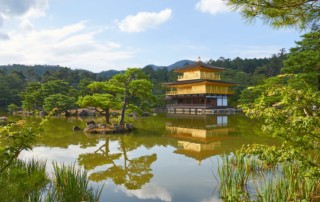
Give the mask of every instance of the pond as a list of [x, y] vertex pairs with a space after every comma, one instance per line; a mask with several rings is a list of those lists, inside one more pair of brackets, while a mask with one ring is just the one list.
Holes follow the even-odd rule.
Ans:
[[[23, 151], [19, 158], [26, 159], [34, 158], [47, 161], [48, 173], [52, 172], [52, 162], [75, 164], [86, 169], [92, 186], [103, 187], [101, 201], [119, 202], [130, 201], [201, 202], [221, 201], [218, 191], [218, 180], [217, 169], [221, 155], [228, 155], [245, 144], [255, 143], [274, 144], [276, 140], [266, 137], [262, 134], [260, 129], [261, 125], [241, 115], [182, 115], [176, 116], [170, 115], [148, 117], [134, 120], [134, 125], [138, 128], [134, 132], [124, 135], [90, 135], [72, 131], [73, 126], [77, 125], [84, 129], [86, 120], [74, 119], [52, 118], [46, 125], [42, 134], [37, 137], [37, 142], [32, 151]], [[102, 119], [96, 119], [96, 122], [102, 122]]]

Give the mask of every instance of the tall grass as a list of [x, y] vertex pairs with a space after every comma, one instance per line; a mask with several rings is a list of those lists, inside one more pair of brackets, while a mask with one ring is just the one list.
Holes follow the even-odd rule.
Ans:
[[49, 190], [46, 201], [57, 201], [61, 202], [80, 201], [88, 201], [92, 202], [99, 201], [102, 189], [95, 190], [91, 187], [89, 187], [89, 181], [87, 177], [87, 173], [85, 170], [77, 169], [75, 166], [75, 164], [67, 166], [63, 164], [59, 166], [57, 163], [54, 163], [54, 175], [50, 190]]
[[32, 159], [32, 160], [26, 162], [21, 160], [15, 160], [5, 171], [0, 174], [0, 201], [42, 201], [42, 195], [46, 188], [46, 184], [50, 181], [49, 180], [46, 174], [46, 163], [44, 162]]
[[227, 201], [261, 201], [265, 202], [274, 201], [320, 201], [320, 179], [309, 177], [302, 175], [302, 171], [298, 165], [294, 163], [290, 163], [286, 162], [271, 166], [260, 160], [253, 157], [245, 157], [237, 154], [232, 156], [224, 156], [218, 167], [218, 173], [220, 180], [220, 188], [219, 186], [220, 197]]
[[95, 190], [91, 187], [89, 187], [89, 182], [86, 171], [77, 168], [73, 165], [67, 166], [64, 165], [58, 166], [55, 162], [54, 167], [53, 179], [49, 179], [46, 173], [46, 162], [33, 159], [29, 161], [24, 161], [16, 159], [4, 172], [0, 173], [0, 201], [3, 202], [22, 201], [35, 202], [41, 201], [54, 202], [68, 202], [73, 201], [78, 202], [83, 201], [94, 202], [99, 201], [102, 189], [103, 188]]

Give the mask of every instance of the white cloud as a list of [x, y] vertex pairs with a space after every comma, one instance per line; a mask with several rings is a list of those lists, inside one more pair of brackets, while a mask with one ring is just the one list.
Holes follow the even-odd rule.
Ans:
[[33, 29], [33, 23], [32, 25], [31, 19], [33, 19], [38, 17], [42, 17], [46, 15], [46, 13], [45, 13], [49, 6], [48, 0], [0, 0], [0, 28], [3, 24], [3, 21], [8, 20], [16, 19], [21, 22], [20, 23], [20, 28], [24, 31], [29, 31]]
[[119, 27], [122, 32], [141, 32], [146, 31], [146, 30], [151, 28], [155, 28], [169, 20], [172, 15], [172, 10], [170, 9], [164, 9], [158, 13], [152, 12], [140, 12], [136, 15], [135, 16], [131, 15], [127, 16], [126, 18], [119, 22], [118, 23]]
[[213, 15], [220, 13], [230, 12], [230, 8], [227, 5], [227, 1], [225, 0], [199, 0], [201, 1], [196, 4], [196, 9], [200, 11], [205, 13], [209, 13]]
[[30, 20], [28, 19], [23, 19], [20, 24], [20, 28], [24, 31], [30, 31], [34, 29], [34, 27]]
[[156, 184], [149, 183], [141, 187], [141, 189], [137, 190], [129, 190], [122, 186], [120, 189], [122, 191], [127, 195], [131, 197], [135, 196], [136, 197], [139, 199], [158, 199], [162, 201], [169, 202], [173, 201], [172, 200], [172, 197], [170, 193], [164, 188]]
[[124, 48], [118, 43], [110, 41], [100, 42], [95, 39], [96, 32], [90, 32], [86, 30], [85, 22], [81, 22], [76, 24], [66, 26], [61, 28], [42, 30], [38, 31], [34, 30], [27, 32], [13, 32], [9, 33], [9, 39], [5, 40], [0, 40], [0, 60], [2, 64], [8, 64], [17, 63], [33, 65], [34, 64], [38, 64], [59, 65], [77, 68], [85, 68], [95, 72], [105, 70], [101, 68], [109, 67], [123, 69], [127, 67], [120, 66], [124, 61], [133, 57], [135, 51], [124, 47]]
[[4, 18], [8, 18], [22, 16], [32, 17], [36, 17], [45, 15], [45, 11], [48, 7], [48, 0], [0, 0], [0, 13]]
[[8, 40], [9, 38], [8, 34], [0, 32], [0, 41], [3, 40]]

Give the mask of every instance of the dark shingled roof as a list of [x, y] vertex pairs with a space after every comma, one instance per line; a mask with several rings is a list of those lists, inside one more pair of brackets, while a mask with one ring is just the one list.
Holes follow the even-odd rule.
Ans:
[[213, 66], [202, 62], [203, 61], [200, 61], [196, 62], [192, 64], [181, 67], [177, 67], [172, 69], [176, 71], [183, 70], [192, 69], [197, 67], [200, 66], [200, 67], [212, 70], [216, 70], [220, 71], [224, 70], [224, 68], [218, 67]]
[[216, 83], [231, 84], [236, 85], [240, 83], [230, 82], [218, 80], [201, 79], [192, 79], [194, 80], [190, 80], [178, 81], [174, 82], [162, 83], [162, 85], [170, 85], [185, 84], [193, 83], [204, 82], [212, 82]]

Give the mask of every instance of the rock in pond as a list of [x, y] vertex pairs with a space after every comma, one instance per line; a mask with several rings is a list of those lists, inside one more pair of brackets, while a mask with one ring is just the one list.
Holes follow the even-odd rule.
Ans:
[[73, 127], [73, 131], [81, 131], [83, 129], [79, 128], [81, 127], [75, 126]]

